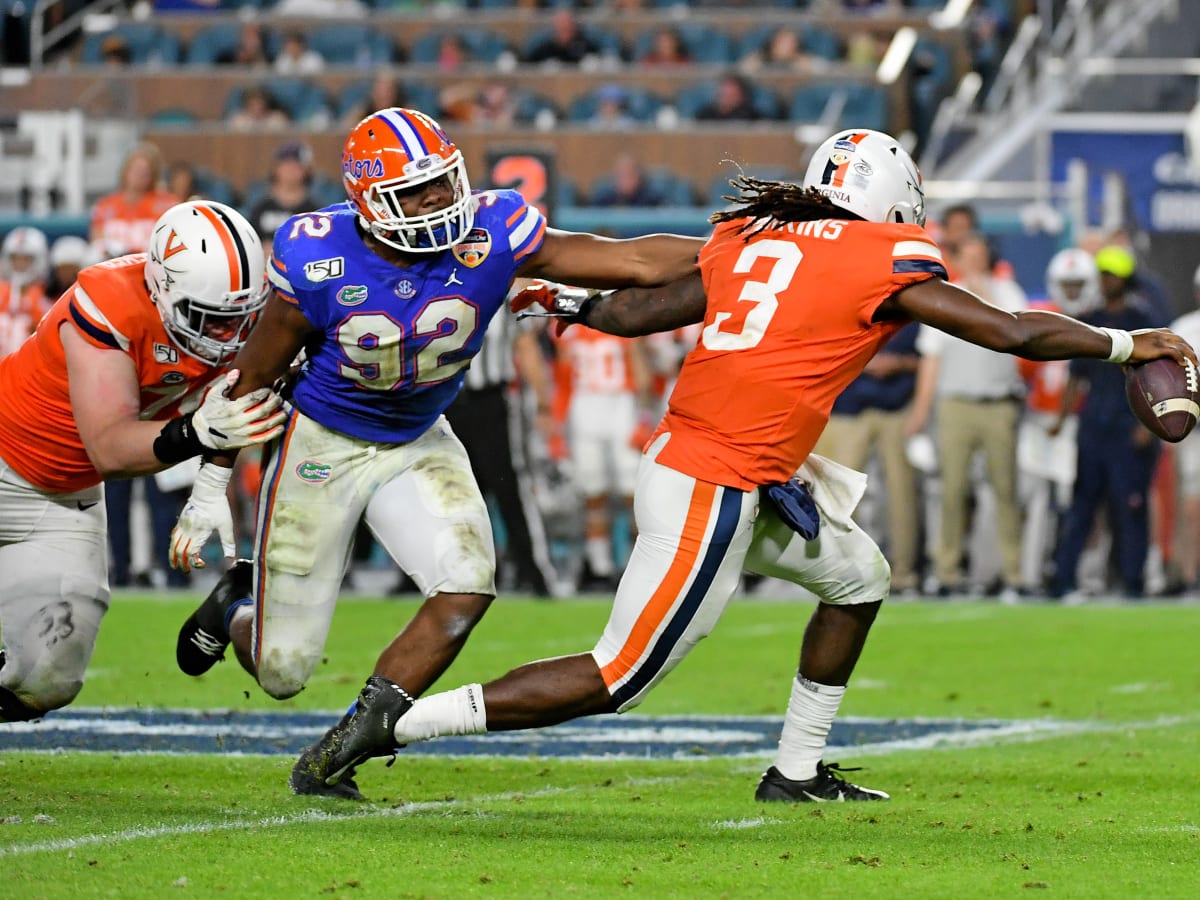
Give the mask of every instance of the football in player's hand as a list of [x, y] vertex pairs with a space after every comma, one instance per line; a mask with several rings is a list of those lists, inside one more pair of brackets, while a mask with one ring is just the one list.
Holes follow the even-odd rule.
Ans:
[[1200, 385], [1196, 369], [1190, 362], [1182, 365], [1170, 358], [1161, 358], [1126, 367], [1126, 394], [1130, 407], [1141, 423], [1164, 441], [1179, 442], [1190, 433], [1200, 416], [1198, 400]]

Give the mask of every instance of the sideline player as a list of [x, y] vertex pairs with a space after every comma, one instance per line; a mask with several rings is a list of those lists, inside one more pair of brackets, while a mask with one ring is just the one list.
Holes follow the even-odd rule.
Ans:
[[[381, 544], [427, 598], [413, 619], [378, 659], [374, 671], [415, 696], [425, 691], [453, 659], [495, 595], [495, 551], [488, 513], [463, 447], [443, 417], [515, 276], [544, 276], [590, 286], [663, 284], [693, 271], [701, 239], [662, 235], [616, 240], [548, 229], [543, 215], [513, 190], [472, 192], [461, 152], [434, 120], [417, 110], [391, 108], [369, 115], [351, 130], [343, 150], [343, 178], [350, 202], [291, 217], [277, 232], [268, 274], [274, 289], [258, 327], [235, 362], [243, 378], [233, 394], [274, 382], [303, 347], [308, 356], [295, 381], [286, 433], [265, 455], [254, 561], [235, 564], [180, 632], [176, 656], [183, 672], [198, 675], [214, 665], [232, 639], [239, 662], [273, 698], [288, 698], [302, 689], [321, 659], [355, 527], [363, 516]], [[186, 567], [211, 532], [206, 491], [198, 485], [176, 528], [176, 564]], [[291, 781], [296, 792], [326, 792], [324, 783], [297, 773]]]
[[[84, 269], [17, 352], [0, 362], [0, 721], [28, 720], [70, 703], [78, 694], [110, 596], [102, 479], [150, 474], [197, 455], [262, 442], [280, 433], [284, 417], [278, 397], [264, 388], [231, 402], [220, 389], [237, 376], [224, 373], [265, 301], [265, 265], [258, 237], [237, 211], [217, 203], [197, 202], [176, 205], [158, 219], [147, 252], [125, 256]], [[199, 478], [220, 480], [220, 470], [204, 464]], [[222, 543], [232, 543], [231, 527], [221, 523]], [[197, 400], [215, 375], [222, 383]]]
[[821, 599], [806, 629], [777, 756], [755, 793], [763, 801], [881, 800], [889, 795], [852, 784], [822, 759], [829, 729], [889, 583], [889, 566], [876, 545], [850, 518], [862, 492], [862, 475], [810, 454], [837, 396], [892, 334], [912, 318], [990, 348], [1038, 359], [1078, 355], [1124, 363], [1158, 357], [1195, 358], [1187, 344], [1165, 329], [1131, 333], [1091, 327], [1061, 315], [1042, 312], [1004, 312], [946, 281], [940, 252], [923, 229], [924, 205], [919, 174], [907, 153], [892, 138], [877, 132], [851, 129], [819, 146], [801, 185], [740, 179], [740, 206], [711, 217], [717, 228], [699, 258], [699, 272], [659, 290], [629, 289], [583, 301], [564, 292], [552, 304], [576, 322], [627, 336], [704, 320], [701, 342], [684, 363], [666, 414], [643, 458], [635, 499], [638, 538], [603, 635], [593, 651], [529, 663], [486, 685], [473, 684], [413, 701], [386, 678], [372, 676], [344, 721], [308, 752], [329, 782], [368, 757], [392, 754], [398, 746], [439, 736], [540, 727], [580, 716], [630, 710], [715, 626], [744, 568], [804, 585]]

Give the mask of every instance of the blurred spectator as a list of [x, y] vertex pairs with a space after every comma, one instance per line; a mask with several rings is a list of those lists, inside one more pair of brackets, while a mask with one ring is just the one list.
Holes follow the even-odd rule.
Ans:
[[122, 167], [117, 191], [100, 198], [93, 207], [90, 229], [90, 240], [102, 255], [107, 258], [146, 250], [154, 223], [177, 200], [159, 187], [163, 166], [161, 154], [155, 144], [143, 143], [136, 146], [127, 156]]
[[[911, 435], [923, 431], [936, 396], [937, 442], [942, 484], [941, 514], [934, 570], [941, 594], [960, 593], [967, 586], [963, 568], [967, 531], [967, 509], [972, 490], [971, 467], [976, 451], [983, 454], [996, 508], [996, 532], [1001, 565], [1001, 589], [1006, 600], [1014, 600], [1021, 583], [1021, 524], [1016, 481], [1016, 449], [1017, 427], [1023, 406], [1024, 386], [1015, 356], [995, 352], [927, 326], [921, 326], [916, 348], [922, 355], [913, 410], [907, 431]], [[957, 283], [1001, 309], [1013, 313], [1026, 307], [1025, 295], [1013, 280], [992, 277], [989, 248], [985, 237], [975, 234], [959, 240], [956, 259]]]
[[279, 129], [286, 127], [290, 121], [289, 116], [278, 104], [267, 88], [261, 85], [249, 85], [242, 91], [238, 107], [228, 118], [228, 125], [236, 130]]
[[490, 81], [480, 89], [468, 84], [446, 85], [439, 94], [439, 104], [442, 110], [442, 119], [461, 122], [490, 125], [494, 127], [511, 127], [516, 120], [517, 102], [509, 85], [501, 81]]
[[275, 152], [270, 178], [270, 185], [267, 194], [248, 211], [247, 217], [258, 233], [264, 245], [264, 250], [269, 254], [275, 232], [287, 219], [296, 214], [316, 209], [321, 205], [311, 192], [313, 174], [311, 149], [306, 143], [295, 141], [281, 144]]
[[105, 38], [101, 44], [101, 62], [108, 67], [121, 68], [129, 65], [132, 58], [131, 51], [125, 39], [119, 35], [114, 34]]
[[56, 240], [50, 249], [50, 278], [47, 285], [47, 296], [52, 303], [73, 284], [82, 268], [93, 264], [99, 260], [94, 248], [83, 238], [73, 235], [64, 235]]
[[697, 120], [727, 121], [756, 120], [760, 117], [752, 102], [752, 87], [746, 79], [737, 74], [726, 74], [719, 80], [713, 100], [701, 107], [696, 114]]
[[343, 116], [343, 125], [354, 125], [373, 112], [383, 109], [406, 106], [408, 101], [401, 81], [389, 72], [379, 72], [372, 81], [368, 95], [361, 100], [349, 106]]
[[267, 47], [266, 33], [262, 25], [254, 22], [246, 22], [240, 27], [238, 43], [232, 48], [218, 54], [214, 60], [216, 64], [256, 67], [267, 67], [270, 63]]
[[[1200, 432], [1194, 432], [1177, 446], [1178, 476], [1182, 503], [1180, 555], [1180, 572], [1185, 589], [1194, 595], [1200, 587]], [[1171, 329], [1186, 339], [1195, 348], [1200, 348], [1200, 266], [1193, 276], [1193, 293], [1196, 309], [1175, 320], [1171, 325]]]
[[649, 51], [640, 61], [643, 65], [658, 66], [684, 65], [691, 62], [689, 53], [678, 31], [669, 27], [662, 27], [655, 32]]
[[290, 30], [285, 35], [274, 63], [274, 68], [280, 75], [308, 75], [321, 71], [325, 65], [325, 60], [319, 53], [309, 47], [306, 34], [300, 30]]
[[814, 57], [804, 51], [799, 34], [796, 30], [783, 28], [775, 31], [764, 46], [748, 54], [742, 61], [742, 68], [748, 71], [754, 71], [764, 68], [789, 68], [797, 71], [808, 72], [817, 64]]
[[854, 30], [846, 39], [845, 62], [851, 66], [863, 68], [875, 68], [883, 58], [891, 38], [884, 33], [864, 30]]
[[[1070, 362], [1070, 376], [1060, 415], [1065, 420], [1084, 393], [1079, 411], [1076, 474], [1071, 505], [1067, 512], [1055, 559], [1054, 593], [1070, 605], [1087, 599], [1077, 589], [1078, 565], [1099, 508], [1106, 507], [1113, 536], [1115, 556], [1126, 597], [1137, 598], [1144, 594], [1144, 573], [1149, 547], [1149, 490], [1160, 447], [1159, 441], [1135, 419], [1126, 401], [1124, 368], [1100, 360], [1078, 359]], [[1133, 331], [1157, 324], [1141, 306], [1130, 302], [1129, 281], [1135, 270], [1135, 259], [1129, 250], [1115, 245], [1100, 249], [1096, 257], [1104, 306], [1080, 318], [1095, 326]]]
[[628, 94], [620, 85], [610, 83], [599, 88], [596, 93], [596, 108], [588, 123], [590, 127], [599, 130], [612, 130], [617, 131], [626, 130], [636, 124], [628, 109]]
[[34, 330], [42, 315], [49, 310], [52, 302], [47, 296], [46, 283], [49, 273], [47, 239], [41, 230], [27, 225], [11, 230], [0, 245], [0, 358], [14, 352]]
[[1151, 316], [1156, 326], [1161, 326], [1171, 319], [1173, 306], [1163, 279], [1140, 261], [1133, 236], [1127, 228], [1120, 227], [1108, 232], [1098, 229], [1090, 229], [1079, 239], [1079, 246], [1096, 256], [1106, 246], [1114, 246], [1124, 250], [1134, 259], [1134, 269], [1126, 285], [1129, 301], [1141, 305]]
[[444, 72], [452, 72], [473, 61], [470, 51], [463, 39], [457, 34], [453, 32], [448, 32], [442, 36], [439, 43], [436, 62], [439, 69]]
[[878, 454], [886, 489], [887, 528], [886, 535], [887, 558], [892, 568], [892, 591], [899, 594], [913, 594], [919, 589], [918, 562], [920, 523], [916, 473], [906, 457], [904, 431], [916, 385], [916, 375], [920, 359], [916, 346], [919, 325], [912, 323], [896, 333], [869, 362], [861, 375], [852, 382], [835, 401], [830, 419], [813, 452], [864, 472], [872, 456]]
[[568, 7], [559, 7], [554, 12], [551, 23], [551, 32], [530, 49], [525, 62], [534, 63], [553, 61], [575, 64], [579, 63], [586, 57], [600, 56], [601, 49], [598, 44], [583, 32], [574, 12]]
[[165, 180], [167, 192], [171, 194], [178, 203], [199, 197], [199, 190], [196, 172], [193, 166], [185, 161], [175, 161], [168, 166]]
[[610, 177], [602, 181], [592, 197], [592, 204], [596, 206], [654, 207], [663, 205], [667, 200], [660, 191], [648, 180], [646, 172], [640, 161], [630, 153], [619, 153], [615, 159]]

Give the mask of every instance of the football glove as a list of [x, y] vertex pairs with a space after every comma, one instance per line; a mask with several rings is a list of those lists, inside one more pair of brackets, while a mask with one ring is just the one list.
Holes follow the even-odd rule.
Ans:
[[[510, 299], [510, 308], [519, 320], [531, 317], [545, 317], [557, 319], [554, 330], [556, 335], [561, 334], [569, 325], [584, 322], [591, 307], [605, 292], [593, 289], [576, 288], [553, 282], [535, 280]], [[536, 310], [529, 307], [541, 307]]]
[[282, 434], [286, 417], [281, 398], [269, 388], [263, 387], [236, 399], [229, 399], [228, 394], [240, 378], [240, 371], [235, 369], [215, 379], [209, 387], [200, 405], [192, 414], [191, 425], [199, 442], [207, 449], [219, 451], [234, 450], [247, 446], [265, 443]]
[[206, 565], [200, 555], [203, 547], [214, 530], [218, 532], [224, 556], [232, 559], [236, 549], [234, 538], [232, 514], [226, 492], [233, 470], [205, 460], [196, 476], [191, 493], [172, 531], [169, 558], [171, 567], [188, 573], [191, 568], [202, 568]]

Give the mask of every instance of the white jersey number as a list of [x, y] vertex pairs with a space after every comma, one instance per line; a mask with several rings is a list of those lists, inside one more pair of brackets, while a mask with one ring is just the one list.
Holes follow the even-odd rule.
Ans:
[[708, 349], [718, 351], [743, 350], [756, 346], [761, 340], [779, 305], [778, 295], [789, 286], [803, 257], [803, 253], [795, 243], [778, 240], [762, 240], [746, 246], [739, 256], [733, 268], [734, 273], [748, 273], [758, 259], [765, 257], [774, 261], [765, 281], [746, 281], [736, 303], [748, 302], [755, 305], [745, 313], [740, 331], [722, 330], [721, 326], [733, 316], [734, 312], [718, 312], [712, 324], [704, 328], [700, 342]]
[[[347, 361], [340, 364], [340, 375], [367, 389], [388, 391], [405, 382], [404, 346], [406, 335], [402, 325], [383, 313], [362, 313], [347, 317], [338, 327], [337, 338]], [[417, 352], [413, 364], [412, 383], [429, 384], [446, 380], [469, 364], [469, 359], [446, 361], [445, 357], [462, 349], [474, 333], [478, 324], [478, 309], [457, 296], [432, 300], [419, 314], [408, 337], [417, 339], [435, 335]]]

